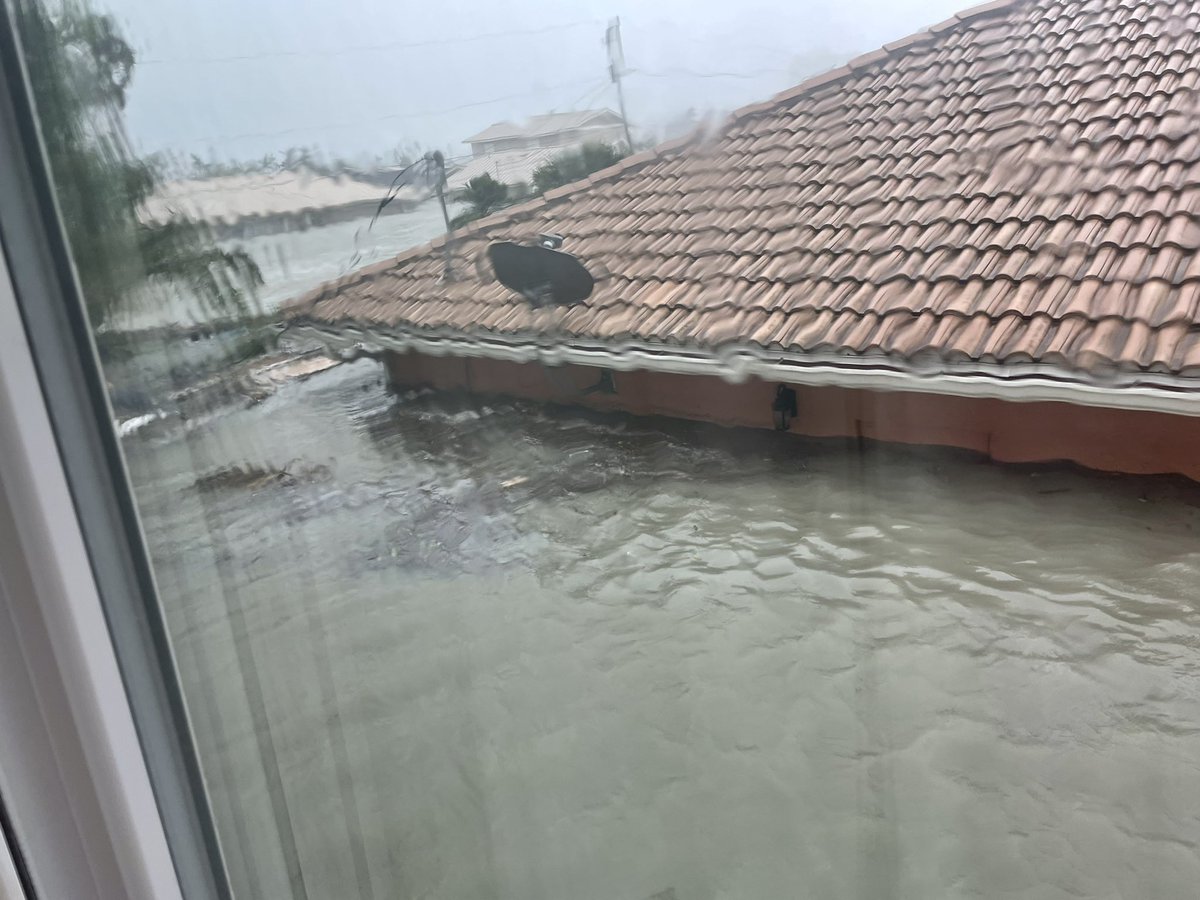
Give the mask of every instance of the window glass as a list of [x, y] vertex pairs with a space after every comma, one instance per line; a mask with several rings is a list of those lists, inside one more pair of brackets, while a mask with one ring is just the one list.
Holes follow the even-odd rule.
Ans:
[[958, 0], [822, 3], [438, 4], [17, 0], [17, 18], [48, 157], [144, 531], [234, 897], [442, 898], [1187, 897], [1200, 879], [1200, 687], [1196, 669], [1200, 446], [1195, 90], [1200, 80], [1200, 17], [1186, 1], [1008, 0], [961, 12]]

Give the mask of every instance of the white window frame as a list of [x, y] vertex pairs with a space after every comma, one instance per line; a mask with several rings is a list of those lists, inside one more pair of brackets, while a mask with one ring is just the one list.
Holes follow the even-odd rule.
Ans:
[[64, 234], [21, 51], [12, 3], [0, 1], [0, 697], [0, 887], [29, 900], [229, 900], [231, 895], [160, 604], [78, 283]]
[[[17, 309], [7, 266], [0, 258], [0, 790], [27, 865], [40, 898], [182, 898], [84, 544]], [[3, 861], [0, 857], [0, 884], [4, 884]]]

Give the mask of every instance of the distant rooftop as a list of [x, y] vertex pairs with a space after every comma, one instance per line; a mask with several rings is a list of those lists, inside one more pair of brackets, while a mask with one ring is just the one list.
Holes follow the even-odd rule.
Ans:
[[[384, 194], [378, 186], [351, 178], [318, 175], [308, 170], [294, 172], [256, 173], [166, 182], [144, 203], [140, 217], [147, 222], [162, 222], [177, 218], [185, 218], [220, 225], [231, 225], [245, 219], [294, 216], [313, 211], [352, 208], [372, 209]], [[401, 200], [415, 200], [424, 195], [416, 188], [402, 188]]]
[[510, 122], [504, 122], [494, 123], [475, 135], [464, 139], [465, 143], [496, 140], [512, 137], [519, 137], [525, 135], [523, 127]]
[[621, 121], [618, 114], [607, 108], [544, 114], [532, 117], [522, 126], [508, 122], [495, 123], [477, 134], [464, 139], [465, 143], [493, 141], [514, 138], [527, 138], [580, 128], [593, 123], [600, 124], [615, 124]]

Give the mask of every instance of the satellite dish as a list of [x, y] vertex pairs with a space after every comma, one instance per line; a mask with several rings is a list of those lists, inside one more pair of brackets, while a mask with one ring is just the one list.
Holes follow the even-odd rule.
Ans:
[[571, 305], [587, 300], [594, 287], [594, 279], [580, 260], [570, 254], [557, 249], [562, 240], [556, 236], [544, 236], [541, 246], [523, 245], [511, 242], [499, 242], [490, 244], [487, 252], [497, 279], [507, 287], [521, 294], [536, 308], [554, 305]]

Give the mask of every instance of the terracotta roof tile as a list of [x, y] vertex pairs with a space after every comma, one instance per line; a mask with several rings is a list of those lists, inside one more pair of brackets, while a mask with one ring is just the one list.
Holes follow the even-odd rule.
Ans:
[[[974, 8], [738, 112], [712, 134], [696, 132], [475, 224], [451, 237], [456, 280], [443, 280], [443, 249], [428, 245], [325, 286], [292, 307], [293, 315], [334, 323], [355, 320], [386, 328], [457, 330], [559, 339], [640, 340], [709, 348], [740, 343], [791, 350], [1006, 362], [1035, 361], [1079, 369], [1120, 367], [1155, 371], [1200, 372], [1200, 136], [1193, 124], [1200, 110], [1200, 10], [1192, 0], [1001, 0]], [[537, 310], [493, 281], [479, 281], [488, 242], [530, 239], [552, 230], [599, 276], [592, 298], [571, 311]]]

